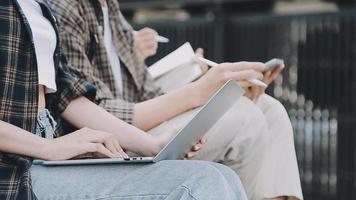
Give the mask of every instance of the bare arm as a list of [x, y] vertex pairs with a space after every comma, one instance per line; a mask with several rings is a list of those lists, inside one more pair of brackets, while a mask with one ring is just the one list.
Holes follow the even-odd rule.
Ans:
[[152, 156], [158, 153], [158, 152], [168, 141], [172, 135], [164, 134], [161, 136], [154, 136], [147, 134], [141, 130], [134, 127], [115, 117], [100, 107], [90, 101], [84, 97], [81, 97], [74, 100], [70, 103], [66, 109], [62, 114], [62, 117], [72, 124], [78, 128], [87, 127], [96, 130], [100, 130], [115, 134], [120, 142], [120, 145], [125, 149], [137, 153], [141, 155]]
[[23, 129], [17, 127], [5, 122], [0, 121], [0, 151], [3, 152], [12, 153], [27, 156], [39, 158], [43, 159], [45, 157], [41, 151], [46, 144], [47, 140], [43, 138], [35, 136], [35, 135], [30, 133]]
[[134, 126], [146, 131], [151, 129], [155, 127], [161, 123], [170, 119], [195, 107], [199, 106], [199, 104], [196, 100], [194, 89], [192, 85], [186, 85], [186, 86], [156, 98], [139, 103], [135, 104], [133, 122]]
[[15, 154], [32, 157], [45, 160], [65, 160], [88, 153], [92, 153], [96, 157], [125, 157], [127, 156], [122, 150], [118, 142], [112, 134], [99, 131], [91, 130], [87, 128], [79, 130], [75, 132], [62, 137], [50, 140], [39, 137], [23, 129], [17, 127], [5, 122], [0, 121], [0, 152], [12, 153]]
[[252, 85], [246, 80], [254, 78], [259, 79], [263, 78], [262, 73], [258, 72], [262, 70], [264, 66], [262, 63], [257, 63], [239, 62], [237, 63], [224, 63], [217, 67], [211, 69], [202, 77], [198, 81], [188, 84], [181, 88], [161, 96], [135, 105], [134, 118], [134, 125], [144, 130], [148, 130], [180, 114], [197, 107], [201, 106], [206, 103], [211, 96], [225, 83], [229, 80], [234, 80], [241, 86], [246, 88]]

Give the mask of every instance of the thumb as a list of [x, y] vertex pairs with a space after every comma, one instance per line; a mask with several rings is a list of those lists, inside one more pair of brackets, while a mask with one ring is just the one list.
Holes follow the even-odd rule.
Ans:
[[[203, 73], [206, 73], [209, 69], [208, 65], [205, 64], [199, 61], [196, 62], [200, 65], [200, 66]], [[200, 48], [198, 48], [195, 53], [196, 56], [199, 57], [204, 57], [204, 49]]]
[[203, 57], [204, 55], [204, 50], [202, 48], [198, 48], [195, 52], [195, 54], [199, 57]]

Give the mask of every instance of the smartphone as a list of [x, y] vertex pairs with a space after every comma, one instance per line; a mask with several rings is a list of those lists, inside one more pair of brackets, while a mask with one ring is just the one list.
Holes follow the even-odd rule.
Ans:
[[265, 63], [265, 68], [264, 72], [269, 71], [275, 70], [273, 69], [275, 68], [283, 64], [284, 64], [284, 60], [283, 59], [275, 58], [273, 59], [272, 59], [269, 61]]

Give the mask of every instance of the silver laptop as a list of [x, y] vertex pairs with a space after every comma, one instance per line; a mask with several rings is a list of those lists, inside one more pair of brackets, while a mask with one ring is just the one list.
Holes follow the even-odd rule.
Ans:
[[233, 81], [229, 81], [216, 92], [187, 125], [178, 132], [176, 136], [172, 138], [168, 144], [154, 157], [132, 157], [125, 159], [120, 158], [118, 159], [114, 158], [104, 159], [82, 159], [76, 160], [54, 161], [49, 161], [35, 160], [33, 164], [50, 166], [69, 165], [77, 165], [100, 164], [130, 163], [147, 163], [158, 162], [164, 160], [177, 160], [183, 158], [189, 149], [212, 128], [217, 121], [229, 110], [244, 93], [244, 90], [237, 84]]

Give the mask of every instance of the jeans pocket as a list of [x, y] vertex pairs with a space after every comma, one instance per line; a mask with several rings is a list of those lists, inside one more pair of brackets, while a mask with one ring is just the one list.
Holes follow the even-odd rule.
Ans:
[[39, 119], [38, 118], [36, 125], [36, 135], [40, 137], [44, 137], [45, 127], [45, 126], [41, 120]]
[[53, 130], [55, 130], [56, 129], [57, 123], [54, 119], [53, 117], [48, 110], [46, 110], [48, 118]]

